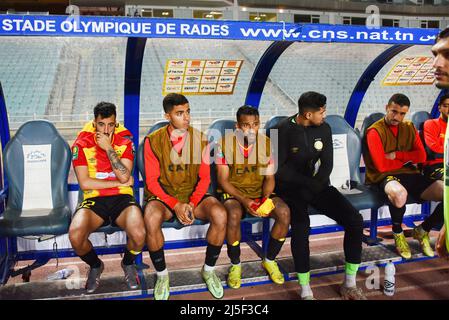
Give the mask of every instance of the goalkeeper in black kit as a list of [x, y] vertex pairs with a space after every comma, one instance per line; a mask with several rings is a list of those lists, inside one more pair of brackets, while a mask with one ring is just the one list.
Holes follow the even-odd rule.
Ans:
[[305, 300], [315, 300], [310, 285], [310, 253], [309, 246], [310, 220], [308, 210], [308, 205], [312, 206], [328, 217], [334, 220], [344, 228], [345, 278], [340, 288], [340, 293], [344, 299], [359, 300], [367, 300], [362, 290], [356, 286], [356, 275], [361, 261], [363, 222], [362, 216], [338, 190], [330, 185], [330, 176], [333, 166], [333, 148], [331, 128], [325, 121], [326, 113], [326, 96], [316, 92], [306, 92], [301, 95], [298, 101], [298, 113], [280, 122], [277, 127], [279, 140], [278, 153], [279, 166], [276, 175], [276, 194], [282, 197], [291, 209], [291, 249], [298, 278], [301, 289], [301, 298]]

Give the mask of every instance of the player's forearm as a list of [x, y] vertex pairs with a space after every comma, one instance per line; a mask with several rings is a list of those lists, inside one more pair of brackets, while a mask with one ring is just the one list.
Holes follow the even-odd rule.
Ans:
[[123, 185], [120, 181], [116, 180], [105, 180], [93, 178], [88, 177], [79, 181], [79, 185], [82, 190], [96, 190], [112, 188], [123, 186]]
[[126, 166], [121, 162], [114, 149], [112, 147], [107, 150], [107, 155], [112, 167], [114, 173], [120, 183], [125, 183], [129, 180], [130, 176], [130, 172]]
[[219, 180], [219, 183], [224, 192], [228, 193], [230, 195], [235, 198], [240, 202], [243, 203], [245, 196], [235, 187], [229, 182], [227, 181]]
[[275, 186], [275, 181], [274, 176], [266, 176], [264, 180], [262, 193], [263, 197], [269, 198], [268, 197], [273, 193]]

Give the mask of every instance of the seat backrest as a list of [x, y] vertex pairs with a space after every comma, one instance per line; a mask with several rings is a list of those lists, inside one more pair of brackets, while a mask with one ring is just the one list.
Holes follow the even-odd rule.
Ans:
[[442, 154], [438, 154], [431, 150], [427, 144], [426, 143], [424, 136], [424, 122], [431, 119], [430, 113], [426, 111], [417, 111], [412, 114], [412, 121], [415, 127], [418, 131], [421, 141], [422, 142], [427, 155], [427, 160], [434, 160], [442, 157]]
[[369, 127], [373, 124], [385, 116], [384, 115], [383, 113], [376, 112], [369, 115], [363, 120], [362, 126], [360, 132], [362, 144], [362, 154], [365, 160], [368, 155], [368, 148], [366, 140], [366, 132]]
[[384, 117], [384, 114], [379, 112], [377, 112], [369, 115], [364, 118], [361, 128], [360, 133], [362, 139], [365, 137], [366, 131], [370, 126], [379, 120], [383, 117]]
[[[348, 161], [350, 180], [360, 183], [361, 182], [360, 173], [361, 147], [362, 149], [361, 139], [357, 131], [349, 125], [343, 117], [339, 115], [330, 115], [326, 117], [326, 121], [330, 126], [332, 131], [334, 148], [334, 166], [333, 171], [338, 170], [338, 167], [341, 163], [335, 158], [338, 156], [346, 156]], [[343, 147], [344, 141], [341, 140], [346, 138], [346, 155], [339, 155], [339, 149]], [[337, 172], [333, 172], [334, 177]], [[338, 173], [343, 174], [343, 171]], [[340, 187], [340, 185], [334, 187]]]
[[[145, 137], [139, 144], [137, 152], [137, 166], [140, 173], [143, 179], [145, 185], [146, 178], [145, 177], [144, 155], [144, 145]], [[149, 134], [153, 132], [162, 127], [166, 126], [169, 122], [166, 120], [161, 120], [152, 125], [148, 133]]]
[[[218, 119], [213, 121], [209, 127], [207, 133], [207, 138], [210, 144], [211, 152], [211, 160], [215, 159], [215, 154], [216, 146], [220, 140], [225, 135], [227, 130], [233, 130], [235, 127], [236, 121], [227, 119]], [[211, 181], [209, 188], [208, 193], [212, 194], [216, 194], [216, 191], [218, 186], [216, 170], [215, 162], [211, 161], [210, 171]]]
[[285, 116], [272, 116], [266, 123], [264, 128], [265, 128], [267, 137], [270, 137], [270, 129], [272, 129], [278, 125], [281, 121], [289, 117]]
[[225, 135], [227, 129], [228, 130], [234, 130], [235, 128], [236, 121], [235, 120], [223, 119], [218, 119], [214, 121], [210, 124], [210, 125], [207, 132], [207, 137], [209, 142], [218, 143], [221, 138]]
[[422, 131], [423, 129], [423, 125], [426, 120], [431, 119], [430, 113], [426, 111], [418, 111], [413, 113], [411, 119], [415, 127], [418, 131]]
[[50, 209], [68, 206], [68, 196], [67, 181], [71, 159], [71, 151], [69, 145], [62, 137], [51, 122], [43, 120], [34, 120], [27, 122], [20, 127], [15, 135], [7, 144], [4, 151], [4, 159], [5, 173], [9, 181], [8, 207], [19, 211], [21, 217], [32, 217], [45, 215], [45, 211], [32, 209]]

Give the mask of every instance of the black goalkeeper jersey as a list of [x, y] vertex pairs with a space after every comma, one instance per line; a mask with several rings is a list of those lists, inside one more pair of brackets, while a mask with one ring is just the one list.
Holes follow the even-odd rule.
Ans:
[[305, 126], [297, 124], [295, 120], [296, 114], [280, 122], [275, 129], [278, 129], [278, 134], [277, 153], [277, 161], [278, 165], [276, 175], [276, 193], [283, 194], [297, 194], [305, 198], [305, 200], [311, 200], [315, 194], [320, 192], [329, 185], [329, 179], [333, 166], [333, 150], [332, 135], [330, 126], [325, 122], [319, 126]]

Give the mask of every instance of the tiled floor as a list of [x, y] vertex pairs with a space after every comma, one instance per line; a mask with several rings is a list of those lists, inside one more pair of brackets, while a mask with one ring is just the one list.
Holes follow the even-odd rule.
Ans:
[[[369, 299], [377, 300], [394, 299], [449, 299], [449, 261], [441, 259], [433, 259], [429, 260], [418, 261], [396, 265], [396, 293], [392, 298], [382, 294], [383, 267], [369, 273], [361, 270], [358, 275], [358, 286], [363, 289]], [[271, 300], [295, 300], [300, 299], [298, 281], [287, 281], [284, 285], [266, 284], [244, 286], [237, 290], [231, 289], [226, 289], [224, 299], [240, 300], [244, 299]], [[205, 255], [205, 247], [167, 250], [166, 253], [166, 261], [169, 270], [188, 268], [201, 268]], [[312, 277], [311, 285], [316, 299], [340, 299], [338, 289], [344, 275], [341, 273], [323, 276]], [[320, 235], [310, 236], [311, 253], [315, 253], [341, 251], [343, 246], [343, 232]], [[47, 265], [33, 271], [30, 280], [35, 281], [45, 280], [48, 274], [68, 266], [78, 267], [82, 277], [87, 271], [87, 266], [78, 258], [67, 258], [59, 261], [58, 268], [55, 260], [51, 260]], [[120, 265], [121, 255], [109, 255], [101, 257], [105, 264], [104, 276], [121, 276], [122, 272]], [[213, 299], [209, 292], [201, 292], [181, 295], [172, 294], [171, 299], [176, 300], [194, 299], [193, 300]], [[246, 244], [242, 244], [241, 261], [254, 261], [260, 259]], [[384, 239], [383, 244], [393, 243], [390, 227], [381, 227], [378, 234]], [[291, 257], [290, 239], [287, 239], [278, 257]], [[229, 261], [226, 251], [226, 246], [224, 246], [216, 265], [227, 265]], [[144, 262], [151, 266], [147, 272], [154, 272], [151, 261], [147, 252], [144, 252]], [[9, 279], [8, 285], [22, 282], [21, 276]], [[25, 267], [33, 261], [22, 261], [17, 264], [16, 268]], [[437, 233], [432, 231], [431, 236], [436, 237]]]

